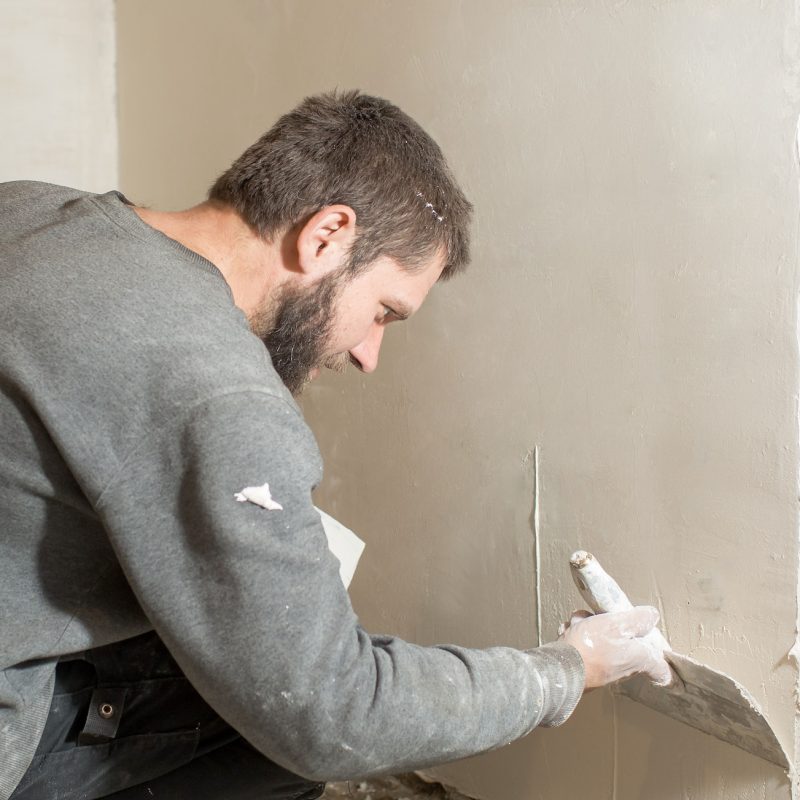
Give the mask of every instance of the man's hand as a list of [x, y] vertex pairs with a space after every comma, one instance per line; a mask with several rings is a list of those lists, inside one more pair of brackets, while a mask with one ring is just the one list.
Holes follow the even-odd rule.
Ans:
[[576, 648], [582, 656], [585, 667], [585, 689], [591, 689], [621, 680], [635, 674], [644, 673], [656, 684], [667, 685], [671, 679], [671, 672], [661, 650], [650, 641], [643, 638], [655, 627], [659, 619], [659, 614], [656, 608], [649, 606], [639, 606], [627, 611], [612, 612], [594, 615], [584, 611], [575, 612], [569, 622], [560, 633], [559, 639]]

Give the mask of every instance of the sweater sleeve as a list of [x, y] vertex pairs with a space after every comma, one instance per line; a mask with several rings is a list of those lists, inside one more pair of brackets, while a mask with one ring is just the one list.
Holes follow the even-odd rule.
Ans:
[[[243, 390], [206, 401], [142, 442], [104, 491], [96, 504], [123, 570], [145, 613], [191, 682], [217, 712], [267, 757], [300, 775], [315, 780], [343, 779], [422, 767], [471, 755], [512, 741], [539, 725], [559, 725], [574, 710], [583, 689], [583, 663], [576, 649], [557, 643], [526, 652], [505, 647], [480, 650], [452, 646], [420, 647], [393, 637], [370, 636], [359, 626], [310, 497], [321, 471], [317, 447], [299, 412], [283, 399], [264, 392]], [[237, 492], [266, 483], [277, 509], [235, 499]]]

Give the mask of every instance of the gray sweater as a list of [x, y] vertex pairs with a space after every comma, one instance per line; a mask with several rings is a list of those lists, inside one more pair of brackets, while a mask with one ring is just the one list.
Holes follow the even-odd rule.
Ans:
[[[325, 780], [426, 766], [503, 745], [540, 725], [558, 725], [572, 712], [583, 687], [582, 661], [576, 650], [558, 643], [527, 652], [506, 648], [419, 647], [390, 636], [370, 636], [358, 624], [310, 497], [322, 474], [320, 454], [296, 404], [272, 368], [268, 353], [233, 303], [229, 287], [214, 265], [143, 223], [118, 193], [94, 195], [44, 184], [19, 182], [0, 185], [0, 674], [0, 799], [7, 799], [30, 762], [48, 712], [57, 658], [155, 629], [195, 687], [217, 712], [271, 759], [307, 778]], [[237, 491], [267, 482], [282, 511], [235, 500]]]

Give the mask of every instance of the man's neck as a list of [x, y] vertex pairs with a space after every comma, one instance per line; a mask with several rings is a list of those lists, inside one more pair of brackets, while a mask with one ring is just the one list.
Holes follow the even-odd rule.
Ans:
[[235, 304], [248, 316], [261, 307], [279, 281], [279, 242], [267, 242], [251, 229], [233, 208], [208, 201], [186, 210], [174, 212], [156, 211], [135, 206], [135, 211], [144, 222], [210, 261], [219, 269], [232, 291]]

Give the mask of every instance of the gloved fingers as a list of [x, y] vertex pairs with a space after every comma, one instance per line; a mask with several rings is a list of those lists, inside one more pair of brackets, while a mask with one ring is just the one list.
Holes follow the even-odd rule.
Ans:
[[646, 674], [653, 682], [663, 685], [669, 684], [673, 676], [664, 658], [661, 646], [647, 637], [655, 626], [659, 618], [658, 610], [650, 606], [640, 606], [628, 610], [592, 615], [582, 614], [573, 616], [562, 640], [573, 646], [581, 653], [586, 671], [585, 679], [587, 688], [613, 683], [639, 673]]
[[654, 684], [664, 686], [672, 682], [672, 672], [660, 649], [650, 641], [638, 637], [629, 641], [624, 645], [626, 665], [621, 669], [620, 679], [636, 674], [646, 674]]
[[661, 686], [666, 686], [672, 683], [673, 677], [672, 671], [662, 652], [657, 646], [648, 641], [643, 642], [651, 651], [651, 657], [643, 671], [651, 680], [655, 684]]
[[608, 635], [616, 635], [622, 638], [631, 639], [645, 636], [657, 625], [660, 615], [657, 609], [651, 606], [637, 606], [629, 610], [612, 612], [600, 615], [596, 618], [604, 620], [606, 625], [605, 630]]

